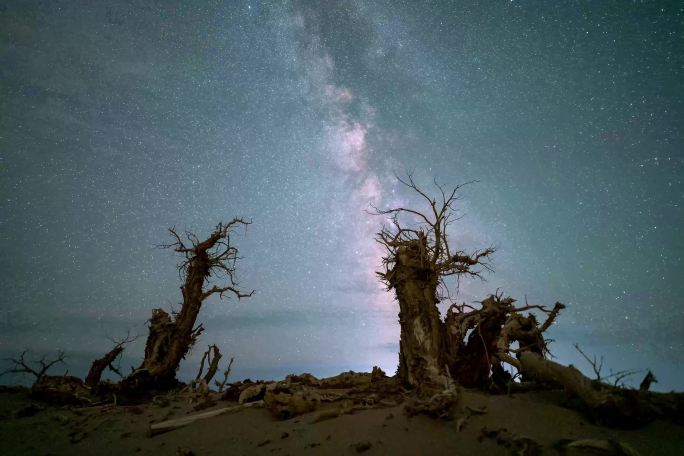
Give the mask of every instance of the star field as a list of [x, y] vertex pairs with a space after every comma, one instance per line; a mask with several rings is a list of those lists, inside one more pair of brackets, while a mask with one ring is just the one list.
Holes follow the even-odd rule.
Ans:
[[[418, 202], [393, 177], [412, 169], [419, 183], [429, 189], [434, 179], [448, 186], [478, 179], [462, 191], [462, 219], [453, 226], [452, 241], [465, 251], [495, 244], [494, 269], [485, 282], [462, 280], [457, 301], [478, 301], [497, 289], [521, 301], [549, 305], [559, 300], [569, 305], [550, 334], [558, 361], [588, 368], [571, 345], [577, 341], [586, 352], [604, 356], [611, 369], [652, 368], [661, 390], [684, 389], [683, 235], [684, 205], [684, 8], [676, 2], [628, 2], [448, 1], [130, 2], [6, 2], [0, 11], [0, 241], [4, 260], [0, 268], [0, 356], [11, 356], [28, 347], [36, 355], [60, 349], [67, 351], [70, 372], [84, 375], [90, 361], [108, 349], [109, 337], [146, 333], [145, 322], [154, 307], [177, 308], [180, 298], [176, 256], [154, 246], [166, 242], [168, 226], [206, 235], [220, 221], [243, 215], [254, 223], [233, 238], [242, 253], [237, 274], [242, 288], [256, 291], [252, 299], [205, 303], [200, 317], [206, 328], [199, 346], [181, 368], [181, 378], [193, 375], [204, 344], [217, 343], [225, 354], [235, 356], [235, 377], [277, 377], [304, 370], [320, 376], [379, 366], [392, 373], [397, 363], [398, 340], [397, 305], [375, 278], [382, 251], [372, 238], [384, 220], [366, 213], [369, 203], [382, 207]], [[128, 347], [124, 365], [138, 365], [145, 337]]]

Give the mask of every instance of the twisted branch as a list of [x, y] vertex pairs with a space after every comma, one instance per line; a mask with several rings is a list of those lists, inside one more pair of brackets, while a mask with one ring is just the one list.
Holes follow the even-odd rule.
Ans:
[[25, 350], [20, 354], [19, 358], [5, 358], [4, 360], [13, 363], [13, 367], [7, 369], [0, 373], [0, 376], [12, 373], [24, 373], [34, 375], [36, 382], [40, 381], [46, 374], [49, 369], [55, 365], [61, 363], [65, 363], [65, 355], [63, 351], [59, 351], [56, 358], [48, 361], [46, 355], [39, 360], [34, 362], [34, 364], [38, 363], [40, 367], [34, 368], [24, 359], [29, 350]]

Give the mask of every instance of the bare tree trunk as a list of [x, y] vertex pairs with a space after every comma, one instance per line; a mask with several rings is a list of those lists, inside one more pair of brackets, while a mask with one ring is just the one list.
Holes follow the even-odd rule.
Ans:
[[173, 320], [168, 314], [161, 309], [155, 309], [150, 320], [150, 330], [145, 351], [145, 358], [141, 367], [146, 371], [145, 375], [154, 380], [157, 385], [170, 385], [175, 383], [175, 376], [180, 363], [203, 330], [203, 326], [194, 327], [200, 310], [203, 299], [202, 287], [205, 279], [209, 274], [209, 262], [205, 251], [190, 261], [185, 282], [181, 288], [183, 297], [183, 303], [180, 311]]
[[[238, 288], [235, 279], [235, 264], [238, 252], [229, 242], [229, 237], [232, 227], [239, 224], [244, 225], [250, 223], [237, 218], [225, 225], [219, 224], [211, 235], [201, 243], [193, 233], [185, 233], [192, 245], [188, 247], [174, 229], [169, 230], [176, 242], [163, 247], [173, 247], [175, 251], [184, 255], [186, 259], [179, 267], [186, 277], [181, 288], [183, 300], [180, 312], [171, 316], [162, 309], [154, 309], [150, 321], [150, 327], [145, 350], [145, 357], [141, 366], [122, 382], [125, 389], [141, 392], [148, 389], [165, 389], [173, 386], [177, 383], [176, 374], [179, 365], [204, 329], [202, 325], [195, 326], [203, 301], [213, 294], [223, 297], [224, 292], [230, 292], [239, 298], [251, 296], [252, 292], [243, 294]], [[225, 275], [229, 282], [227, 286], [220, 287], [215, 285], [209, 288], [204, 288], [212, 275]]]
[[[446, 231], [454, 219], [455, 203], [460, 185], [449, 191], [438, 184], [439, 196], [431, 197], [419, 188], [409, 173], [406, 180], [396, 176], [399, 182], [416, 193], [425, 203], [426, 210], [422, 211], [404, 207], [399, 207], [382, 210], [373, 207], [375, 214], [389, 217], [390, 226], [384, 225], [375, 238], [387, 251], [383, 259], [383, 271], [378, 272], [379, 277], [390, 289], [394, 289], [400, 306], [399, 316], [401, 331], [398, 376], [405, 386], [422, 389], [436, 386], [443, 388], [450, 374], [447, 370], [454, 366], [455, 360], [461, 357], [462, 339], [457, 348], [449, 349], [455, 335], [447, 332], [448, 327], [441, 319], [437, 305], [440, 299], [439, 290], [449, 292], [444, 278], [461, 276], [480, 277], [483, 270], [490, 270], [489, 257], [494, 251], [493, 247], [475, 251], [472, 255], [450, 248]], [[488, 358], [483, 354], [479, 359], [480, 364]], [[485, 361], [487, 373], [477, 377], [488, 376], [489, 366]]]
[[429, 267], [427, 262], [422, 261], [424, 249], [419, 239], [407, 242], [398, 249], [397, 260], [390, 279], [392, 285], [395, 289], [400, 308], [399, 316], [401, 331], [398, 376], [407, 387], [423, 387], [431, 385], [444, 385], [445, 378], [443, 374], [442, 351], [442, 339], [443, 327], [437, 307], [436, 291], [439, 278]]
[[113, 348], [101, 358], [97, 359], [93, 362], [86, 378], [85, 383], [88, 387], [93, 388], [99, 385], [104, 370], [108, 368], [113, 372], [123, 378], [123, 376], [117, 367], [113, 365], [114, 361], [119, 357], [124, 350], [127, 344], [136, 340], [138, 336], [131, 336], [130, 331], [125, 338], [118, 340], [111, 339], [115, 344]]

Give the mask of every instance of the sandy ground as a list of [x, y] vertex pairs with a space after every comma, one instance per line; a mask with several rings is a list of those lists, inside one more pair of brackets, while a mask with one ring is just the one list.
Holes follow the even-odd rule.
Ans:
[[[285, 421], [276, 421], [267, 410], [258, 408], [245, 410], [196, 422], [186, 427], [152, 437], [147, 434], [151, 423], [195, 414], [188, 398], [176, 397], [168, 405], [108, 406], [84, 408], [47, 406], [39, 403], [40, 410], [31, 416], [16, 417], [19, 410], [32, 414], [25, 406], [32, 403], [25, 392], [0, 392], [0, 455], [102, 455], [156, 454], [163, 455], [192, 454], [199, 456], [212, 455], [338, 455], [342, 454], [425, 455], [506, 455], [515, 453], [491, 438], [480, 439], [484, 427], [490, 430], [505, 428], [512, 434], [531, 438], [542, 446], [542, 454], [609, 454], [584, 452], [561, 453], [553, 446], [561, 439], [611, 439], [627, 443], [643, 455], [684, 455], [684, 429], [673, 424], [659, 421], [640, 429], [630, 431], [610, 429], [591, 424], [582, 415], [560, 405], [559, 395], [551, 393], [531, 393], [509, 396], [492, 396], [472, 391], [463, 391], [456, 419], [449, 421], [439, 421], [424, 416], [406, 417], [401, 406], [366, 410], [315, 423], [315, 414], [304, 415]], [[486, 409], [486, 413], [472, 416], [463, 424], [459, 419], [467, 408]], [[233, 405], [222, 401], [209, 410]], [[188, 449], [193, 453], [180, 453], [179, 448]]]

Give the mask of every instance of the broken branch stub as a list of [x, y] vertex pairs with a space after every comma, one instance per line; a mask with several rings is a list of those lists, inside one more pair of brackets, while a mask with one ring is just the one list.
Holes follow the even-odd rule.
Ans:
[[138, 336], [131, 336], [129, 332], [125, 338], [118, 340], [113, 340], [115, 343], [114, 347], [102, 357], [93, 361], [93, 362], [85, 380], [85, 385], [92, 388], [96, 386], [100, 383], [103, 372], [108, 368], [121, 377], [123, 377], [117, 367], [113, 364], [120, 356], [124, 350], [127, 344], [136, 340]]

